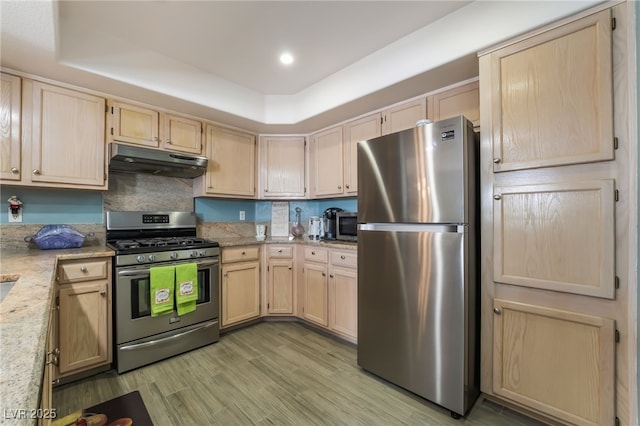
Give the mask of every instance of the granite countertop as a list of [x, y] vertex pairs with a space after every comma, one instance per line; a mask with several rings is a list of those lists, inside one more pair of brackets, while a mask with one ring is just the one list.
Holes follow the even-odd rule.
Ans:
[[[114, 252], [104, 246], [89, 246], [81, 248], [54, 250], [0, 250], [0, 282], [17, 281], [0, 305], [0, 412], [4, 413], [10, 410], [24, 409], [29, 413], [38, 408], [45, 357], [45, 346], [48, 328], [49, 313], [53, 302], [55, 272], [58, 261], [81, 258], [113, 256]], [[11, 422], [23, 424], [35, 424], [36, 419], [15, 421]], [[3, 416], [0, 423], [10, 421]]]
[[298, 244], [324, 246], [329, 248], [348, 249], [353, 250], [357, 249], [357, 243], [355, 242], [340, 241], [334, 240], [311, 240], [306, 237], [299, 239], [293, 239], [291, 240], [287, 237], [272, 237], [268, 236], [264, 239], [258, 239], [252, 236], [253, 237], [243, 237], [223, 238], [213, 239], [219, 243], [221, 248], [239, 246], [261, 244]]

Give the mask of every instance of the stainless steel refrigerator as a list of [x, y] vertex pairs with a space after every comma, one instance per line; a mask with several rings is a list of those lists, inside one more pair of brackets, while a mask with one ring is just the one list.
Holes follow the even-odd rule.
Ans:
[[479, 310], [478, 243], [478, 140], [470, 121], [460, 116], [358, 143], [358, 363], [363, 369], [450, 410], [454, 418], [465, 415], [479, 394], [478, 358]]

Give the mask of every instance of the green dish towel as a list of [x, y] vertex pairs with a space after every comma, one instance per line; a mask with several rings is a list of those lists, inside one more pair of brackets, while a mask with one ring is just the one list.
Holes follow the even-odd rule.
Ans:
[[193, 263], [179, 264], [175, 267], [176, 275], [176, 302], [178, 315], [184, 315], [196, 310], [196, 304], [198, 297], [198, 269], [197, 264]]
[[159, 267], [150, 267], [150, 300], [151, 316], [154, 317], [163, 314], [169, 313], [173, 311], [174, 301], [175, 277], [175, 266], [161, 266]]

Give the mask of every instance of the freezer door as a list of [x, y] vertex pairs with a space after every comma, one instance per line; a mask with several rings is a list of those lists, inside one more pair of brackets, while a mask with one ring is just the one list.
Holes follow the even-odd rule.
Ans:
[[475, 179], [476, 137], [470, 122], [461, 116], [369, 140], [360, 142], [357, 147], [358, 163], [358, 218], [360, 222], [451, 223], [470, 223], [469, 208], [475, 201]]
[[467, 300], [474, 295], [470, 287], [466, 261], [465, 246], [468, 234], [466, 227], [423, 227], [399, 226], [395, 229], [390, 225], [362, 225], [358, 235], [358, 364], [363, 368], [393, 383], [460, 414], [465, 413], [476, 389], [472, 375], [474, 369], [468, 365], [474, 355], [469, 353], [468, 336], [469, 319], [474, 305]]

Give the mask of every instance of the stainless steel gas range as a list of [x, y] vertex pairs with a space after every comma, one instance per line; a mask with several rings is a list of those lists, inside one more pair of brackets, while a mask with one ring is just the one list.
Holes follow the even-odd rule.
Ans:
[[[196, 217], [194, 212], [121, 212], [111, 211], [106, 214], [106, 231], [107, 245], [116, 251], [113, 270], [114, 284], [114, 357], [118, 373], [122, 373], [156, 361], [219, 341], [219, 244], [196, 236]], [[189, 262], [197, 263], [198, 298], [195, 311], [179, 316], [175, 307], [172, 313], [151, 317], [150, 280], [150, 268], [157, 266], [176, 265]]]

